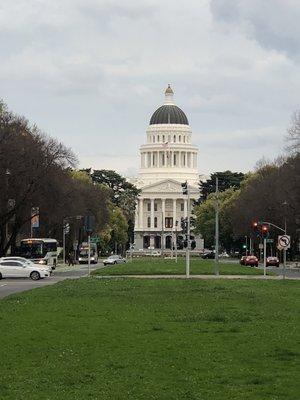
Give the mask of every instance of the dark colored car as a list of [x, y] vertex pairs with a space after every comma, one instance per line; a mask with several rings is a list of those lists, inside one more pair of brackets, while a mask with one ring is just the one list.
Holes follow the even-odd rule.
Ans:
[[255, 256], [247, 256], [244, 262], [244, 265], [247, 266], [254, 266], [258, 267], [258, 258]]
[[247, 257], [248, 256], [242, 256], [240, 260], [240, 265], [245, 265], [245, 261]]
[[266, 265], [267, 267], [272, 266], [279, 267], [279, 259], [276, 257], [267, 257], [266, 261]]
[[215, 253], [212, 251], [210, 252], [203, 253], [201, 257], [204, 259], [214, 259], [215, 257]]

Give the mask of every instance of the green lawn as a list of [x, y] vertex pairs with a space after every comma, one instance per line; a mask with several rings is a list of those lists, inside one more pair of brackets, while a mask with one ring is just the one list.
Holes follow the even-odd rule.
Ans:
[[[152, 257], [154, 258], [135, 258], [131, 263], [130, 259], [126, 264], [121, 264], [100, 269], [95, 271], [94, 274], [105, 275], [124, 275], [143, 274], [147, 275], [176, 274], [185, 274], [185, 258], [178, 258], [178, 264], [175, 260], [158, 258]], [[262, 275], [263, 271], [257, 268], [241, 266], [237, 263], [231, 262], [220, 262], [219, 264], [220, 274], [225, 275]], [[204, 260], [200, 258], [192, 258], [190, 272], [192, 274], [214, 274], [214, 260]]]
[[0, 301], [1, 338], [0, 355], [0, 400], [109, 400], [176, 400], [299, 400], [299, 363], [299, 281], [245, 281], [153, 280], [103, 279], [86, 278], [65, 281], [58, 284], [11, 296]]

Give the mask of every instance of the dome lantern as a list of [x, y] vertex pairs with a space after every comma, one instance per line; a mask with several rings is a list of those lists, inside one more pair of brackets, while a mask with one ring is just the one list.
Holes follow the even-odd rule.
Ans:
[[165, 100], [164, 104], [168, 105], [169, 104], [174, 105], [173, 97], [174, 93], [169, 83], [168, 86], [166, 90], [165, 91]]

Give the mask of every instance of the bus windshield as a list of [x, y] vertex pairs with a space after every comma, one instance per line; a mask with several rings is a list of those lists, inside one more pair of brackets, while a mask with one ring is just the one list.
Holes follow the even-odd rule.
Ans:
[[39, 242], [35, 241], [33, 242], [21, 242], [20, 252], [23, 257], [27, 258], [44, 257], [48, 250], [44, 248], [43, 243], [44, 242]]

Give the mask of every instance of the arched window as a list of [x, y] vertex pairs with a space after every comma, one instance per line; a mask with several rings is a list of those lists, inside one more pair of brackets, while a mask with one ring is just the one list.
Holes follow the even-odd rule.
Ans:
[[155, 143], [155, 136], [153, 134], [153, 143]]
[[179, 135], [179, 142], [181, 142], [181, 135]]
[[157, 228], [157, 217], [154, 217], [154, 227]]
[[185, 141], [185, 136], [183, 136], [183, 141], [185, 144], [186, 139]]
[[159, 135], [157, 135], [157, 142], [161, 141], [159, 139]]
[[147, 227], [150, 228], [151, 226], [151, 219], [149, 216], [147, 219]]
[[176, 166], [177, 158], [175, 153], [173, 159], [174, 163], [174, 166]]
[[162, 141], [164, 144], [165, 140], [165, 135], [163, 135], [162, 137]]
[[165, 166], [165, 155], [163, 152], [162, 157], [162, 165]]
[[176, 141], [176, 135], [174, 135], [173, 140], [174, 144]]

